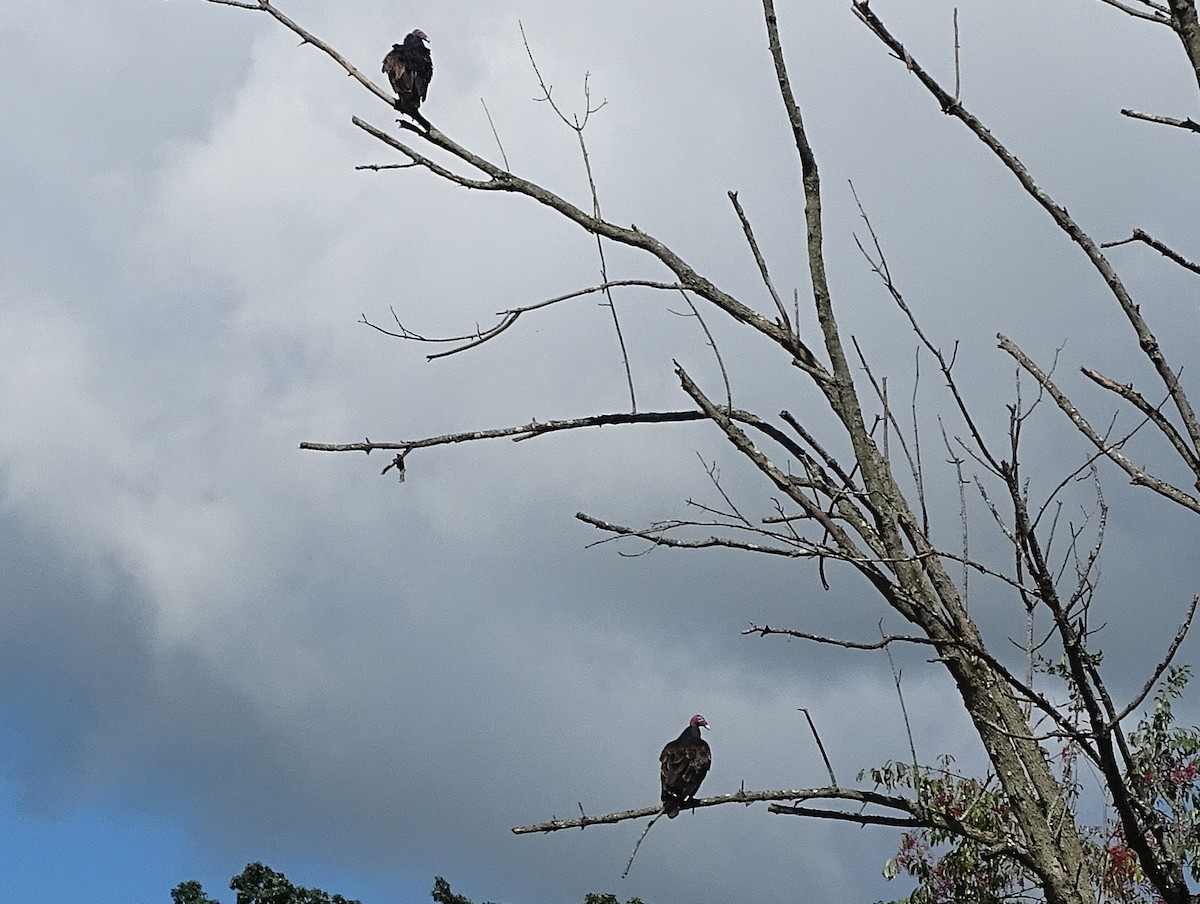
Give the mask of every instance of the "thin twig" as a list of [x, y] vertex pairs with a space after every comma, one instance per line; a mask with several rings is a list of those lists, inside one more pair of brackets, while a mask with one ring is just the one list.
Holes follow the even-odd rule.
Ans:
[[727, 194], [739, 218], [746, 238], [756, 262], [762, 279], [780, 315], [780, 324], [787, 329], [794, 331], [787, 310], [774, 286], [769, 274], [766, 262], [761, 252], [749, 220], [738, 198], [737, 192], [728, 190]]
[[1174, 426], [1162, 413], [1162, 408], [1170, 398], [1165, 398], [1157, 405], [1153, 405], [1129, 384], [1120, 384], [1097, 371], [1081, 367], [1081, 372], [1089, 379], [1105, 389], [1123, 398], [1144, 415], [1174, 447], [1188, 468], [1200, 478], [1200, 458]]
[[960, 43], [958, 15], [959, 11], [956, 5], [953, 10], [954, 55], [954, 68], [955, 72], [954, 95], [956, 102], [960, 97], [961, 79], [960, 56]]
[[914, 348], [914, 365], [912, 393], [910, 403], [910, 412], [913, 431], [912, 435], [915, 464], [916, 491], [922, 518], [922, 529], [925, 534], [929, 534], [930, 524], [927, 506], [921, 448], [920, 429], [917, 407], [920, 387], [921, 371], [920, 346]]
[[[562, 121], [576, 134], [592, 200], [593, 216], [598, 220], [603, 218], [596, 184], [584, 136], [584, 131], [591, 115], [603, 107], [606, 101], [594, 108], [591, 104], [590, 83], [590, 73], [584, 75], [584, 113], [582, 119], [577, 115], [568, 118], [553, 99], [550, 86], [546, 84], [537, 65], [522, 24], [518, 23], [522, 38], [533, 71], [542, 91], [541, 100], [547, 102]], [[632, 413], [637, 411], [636, 395], [628, 351], [620, 321], [611, 292], [605, 289], [605, 306], [609, 308], [625, 371]], [[608, 282], [607, 264], [602, 237], [599, 232], [594, 232], [602, 281]]]
[[511, 168], [501, 141], [490, 113], [485, 100], [481, 96], [480, 100], [484, 110], [485, 114], [501, 155], [506, 170]]
[[627, 878], [632, 866], [637, 853], [643, 841], [652, 827], [665, 812], [665, 806], [651, 819], [639, 837], [632, 851], [623, 873], [621, 875], [622, 879]]
[[763, 637], [770, 635], [777, 635], [806, 640], [851, 650], [874, 651], [885, 649], [894, 643], [908, 643], [919, 645], [938, 647], [954, 643], [950, 641], [936, 641], [926, 637], [911, 635], [887, 635], [876, 641], [854, 641], [818, 635], [791, 629], [780, 628], [764, 625], [752, 624], [741, 632], [744, 635], [758, 634]]
[[495, 325], [485, 330], [477, 329], [469, 334], [444, 337], [429, 337], [410, 330], [401, 323], [393, 310], [393, 315], [400, 332], [387, 329], [369, 320], [363, 314], [359, 322], [391, 337], [423, 343], [466, 343], [448, 351], [428, 355], [427, 360], [433, 360], [466, 351], [494, 338], [514, 325], [521, 315], [569, 300], [598, 292], [604, 292], [615, 287], [639, 287], [663, 290], [678, 290], [682, 288], [679, 284], [637, 279], [620, 279], [567, 293], [527, 305], [500, 311], [495, 315], [501, 318]]
[[949, 458], [949, 462], [955, 469], [959, 499], [959, 516], [961, 528], [963, 573], [962, 580], [962, 596], [964, 607], [969, 611], [970, 600], [969, 581], [970, 577], [969, 558], [969, 527], [966, 496], [967, 481], [963, 473], [964, 460], [955, 454], [945, 428], [944, 423], [939, 415], [938, 420], [940, 433]]
[[1151, 675], [1137, 695], [1113, 719], [1114, 725], [1120, 722], [1141, 705], [1170, 664], [1187, 634], [1200, 601], [1200, 596], [1194, 595], [1183, 620], [1166, 652], [1157, 664]]
[[[912, 758], [911, 762], [914, 768], [918, 768], [918, 759], [915, 748], [915, 743], [911, 724], [902, 690], [901, 672], [896, 666], [890, 645], [885, 645], [883, 649], [888, 660], [897, 693]], [[881, 620], [878, 626], [881, 637], [885, 637]]]
[[794, 558], [808, 558], [817, 556], [857, 562], [836, 549], [787, 538], [733, 524], [719, 524], [721, 528], [748, 530], [764, 534], [788, 545], [781, 547], [736, 540], [729, 537], [711, 536], [701, 539], [684, 539], [667, 536], [666, 532], [674, 528], [704, 526], [696, 522], [676, 522], [655, 525], [645, 528], [633, 528], [609, 522], [578, 511], [574, 517], [614, 536], [587, 545], [593, 546], [602, 544], [621, 537], [643, 539], [653, 546], [682, 549], [728, 548], [748, 552]]
[[741, 522], [743, 526], [754, 531], [758, 531], [742, 513], [721, 484], [718, 469], [715, 461], [710, 465], [706, 462], [698, 450], [696, 454], [710, 481], [728, 506], [734, 518]]
[[699, 310], [683, 287], [679, 285], [678, 290], [700, 325], [705, 335], [707, 343], [713, 351], [725, 386], [727, 407], [732, 410], [733, 406], [730, 378], [721, 353], [712, 334]]
[[[367, 164], [354, 166], [356, 171], [364, 171], [368, 170], [377, 172], [387, 170], [415, 168], [418, 164], [411, 162], [407, 163], [391, 164]], [[217, 2], [217, 0], [210, 0], [210, 2]]]
[[835, 788], [839, 787], [833, 768], [822, 741], [817, 730], [814, 722], [807, 708], [798, 708], [798, 711], [803, 713], [807, 721], [827, 770], [830, 780], [830, 785]]
[[894, 428], [896, 437], [900, 445], [917, 489], [918, 503], [921, 510], [923, 524], [927, 532], [928, 518], [923, 489], [923, 480], [918, 461], [912, 453], [888, 402], [886, 380], [877, 381], [868, 361], [856, 337], [851, 337], [851, 341], [864, 371], [882, 407], [885, 427], [883, 453], [885, 460], [891, 461], [888, 426]]

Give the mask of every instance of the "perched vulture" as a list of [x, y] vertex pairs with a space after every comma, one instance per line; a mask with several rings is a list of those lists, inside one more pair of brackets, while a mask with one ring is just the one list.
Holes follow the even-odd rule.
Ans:
[[430, 125], [419, 112], [420, 105], [425, 99], [433, 73], [433, 67], [430, 52], [427, 45], [428, 37], [422, 30], [416, 29], [409, 33], [402, 44], [394, 44], [392, 49], [383, 60], [382, 70], [388, 77], [391, 85], [397, 96], [394, 106], [397, 110], [414, 118], [428, 129]]
[[673, 819], [689, 800], [694, 797], [711, 766], [711, 752], [708, 743], [702, 739], [700, 729], [710, 727], [702, 715], [698, 714], [692, 717], [687, 728], [674, 740], [665, 745], [660, 755], [661, 771], [661, 800], [667, 816]]

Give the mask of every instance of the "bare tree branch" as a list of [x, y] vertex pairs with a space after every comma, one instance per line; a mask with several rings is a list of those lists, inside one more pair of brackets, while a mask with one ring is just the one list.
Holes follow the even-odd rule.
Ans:
[[999, 346], [1009, 354], [1044, 387], [1059, 407], [1079, 430], [1099, 450], [1128, 474], [1133, 484], [1147, 487], [1196, 513], [1200, 513], [1200, 500], [1184, 492], [1180, 489], [1150, 474], [1132, 462], [1121, 450], [1118, 445], [1107, 441], [1099, 435], [1083, 415], [1049, 377], [1009, 339], [1002, 335], [998, 335]]
[[792, 629], [776, 628], [769, 625], [760, 625], [752, 624], [741, 632], [744, 635], [756, 634], [763, 637], [770, 635], [779, 635], [853, 650], [874, 651], [885, 649], [894, 643], [907, 643], [937, 647], [943, 646], [951, 641], [938, 641], [926, 637], [907, 635], [887, 635], [876, 641], [864, 642], [833, 638]]
[[312, 45], [329, 56], [365, 88], [389, 106], [393, 107], [394, 97], [367, 78], [344, 57], [325, 42], [302, 27], [279, 11], [267, 0], [259, 0], [255, 3], [243, 2], [236, 0], [206, 0], [211, 3], [266, 12], [302, 39], [302, 43]]
[[518, 441], [550, 433], [581, 428], [623, 424], [672, 423], [705, 420], [705, 414], [697, 411], [665, 411], [661, 412], [617, 413], [593, 415], [579, 418], [529, 422], [525, 424], [508, 427], [461, 432], [404, 441], [374, 442], [367, 439], [361, 442], [336, 444], [309, 442], [302, 442], [299, 447], [304, 450], [328, 452], [363, 452], [399, 450], [408, 451], [413, 449], [498, 438], [511, 438]]
[[1101, 0], [1101, 1], [1122, 11], [1131, 16], [1170, 26], [1172, 23], [1170, 15], [1166, 8], [1146, 0], [1136, 0], [1141, 4], [1139, 8], [1118, 0]]
[[[897, 668], [890, 645], [885, 645], [883, 649], [888, 660], [897, 693], [900, 709], [906, 732], [906, 736], [910, 746], [911, 759], [914, 769], [918, 768], [918, 760], [912, 728], [912, 724], [909, 716], [902, 688], [902, 672]], [[881, 620], [878, 628], [882, 637], [884, 634]]]
[[[785, 790], [747, 791], [743, 789], [733, 793], [689, 800], [687, 809], [691, 810], [730, 804], [749, 805], [760, 802], [792, 802], [812, 800], [834, 800], [875, 806], [917, 816], [927, 825], [932, 824], [936, 818], [931, 814], [918, 813], [917, 803], [901, 796], [866, 790], [832, 787]], [[584, 829], [594, 825], [609, 824], [656, 815], [662, 810], [661, 806], [652, 806], [609, 813], [593, 817], [585, 815], [570, 819], [552, 819], [546, 822], [514, 827], [511, 831], [515, 834], [546, 833], [575, 828]]]
[[[643, 528], [631, 528], [606, 521], [579, 511], [575, 517], [583, 522], [610, 533], [617, 537], [630, 537], [642, 539], [655, 546], [685, 549], [697, 549], [721, 547], [771, 555], [796, 558], [820, 556], [843, 558], [837, 550], [803, 543], [795, 544], [795, 548], [785, 548], [741, 541], [728, 537], [711, 536], [701, 539], [684, 539], [666, 536], [665, 532], [674, 528], [703, 526], [696, 522], [677, 521]], [[732, 524], [723, 524], [718, 526], [734, 529], [748, 529], [741, 526]]]
[[[848, 820], [866, 824], [939, 828], [943, 831], [995, 847], [997, 851], [1027, 864], [1031, 863], [1029, 855], [1022, 847], [943, 813], [935, 812], [904, 797], [869, 790], [828, 787], [775, 791], [747, 791], [743, 788], [731, 794], [689, 800], [689, 810], [729, 804], [748, 806], [758, 802], [793, 802], [816, 800], [831, 800], [876, 807], [906, 815], [899, 817], [884, 814], [854, 813], [823, 808], [770, 807], [769, 812], [785, 815], [799, 815], [836, 820]], [[513, 827], [513, 834], [547, 833], [576, 828], [583, 830], [592, 825], [612, 824], [650, 816], [657, 820], [662, 811], [661, 805], [615, 812], [593, 817], [583, 815], [574, 819], [552, 819], [546, 822]]]
[[820, 754], [825, 765], [830, 779], [830, 785], [835, 788], [839, 787], [832, 765], [814, 722], [808, 709], [802, 707], [797, 710], [803, 713], [815, 740]]
[[1123, 398], [1144, 415], [1169, 441], [1189, 469], [1200, 478], [1200, 459], [1188, 444], [1186, 440], [1166, 418], [1161, 411], [1168, 399], [1164, 398], [1158, 405], [1153, 405], [1134, 389], [1132, 384], [1120, 384], [1097, 371], [1081, 367], [1081, 372], [1088, 378], [1103, 388]]
[[1200, 601], [1200, 596], [1193, 595], [1185, 616], [1167, 650], [1156, 666], [1138, 694], [1131, 700], [1129, 704], [1113, 717], [1113, 724], [1119, 723], [1140, 706], [1149, 695], [1174, 658], [1179, 648], [1187, 634]]
[[[1122, 240], [1104, 243], [1100, 246], [1104, 248], [1114, 247], [1136, 241], [1141, 241], [1158, 251], [1165, 256], [1181, 266], [1196, 273], [1200, 274], [1200, 264], [1191, 261], [1176, 252], [1164, 243], [1154, 238], [1139, 228], [1135, 228], [1130, 238]], [[1200, 124], [1196, 124], [1199, 131]]]
[[[582, 816], [577, 819], [563, 819], [553, 818], [546, 822], [513, 827], [511, 831], [515, 834], [546, 833], [573, 828], [585, 829], [593, 825], [609, 824], [656, 815], [663, 809], [660, 805], [608, 813], [595, 817]], [[688, 809], [699, 809], [733, 803], [748, 805], [757, 802], [798, 800], [831, 796], [822, 792], [840, 793], [840, 789], [799, 789], [791, 791], [747, 791], [743, 789], [735, 793], [688, 800]]]
[[470, 334], [447, 337], [429, 337], [416, 333], [397, 322], [400, 332], [389, 330], [370, 321], [364, 315], [360, 322], [384, 334], [395, 338], [426, 343], [466, 343], [449, 351], [431, 354], [426, 357], [432, 360], [466, 351], [494, 338], [514, 325], [521, 315], [569, 300], [598, 292], [606, 292], [617, 287], [639, 287], [663, 290], [683, 290], [680, 284], [638, 279], [620, 279], [553, 297], [542, 301], [501, 311], [497, 314], [501, 319], [497, 324], [485, 330], [478, 330]]
[[[852, 641], [794, 630], [753, 625], [742, 631], [743, 635], [757, 634], [761, 636], [779, 635], [852, 650], [866, 651], [887, 650], [893, 643], [909, 643], [943, 649], [953, 647], [962, 649], [984, 661], [1027, 702], [1035, 706], [1061, 728], [1055, 736], [1068, 737], [1076, 741], [1089, 759], [1098, 762], [1097, 754], [1089, 741], [1090, 735], [1074, 726], [1053, 702], [1032, 687], [1032, 682], [1019, 679], [984, 647], [955, 640], [940, 640], [908, 635], [888, 635], [871, 642]], [[1013, 736], [1011, 732], [996, 725], [998, 731]], [[1028, 739], [1034, 740], [1033, 735], [1022, 735]]]
[[768, 806], [768, 812], [779, 815], [792, 815], [833, 820], [854, 822], [863, 825], [874, 825], [892, 827], [906, 827], [910, 828], [927, 827], [927, 823], [914, 817], [900, 817], [859, 812], [851, 812], [817, 808], [772, 804]]
[[[735, 448], [754, 463], [768, 478], [829, 532], [844, 557], [878, 587], [891, 589], [890, 581], [858, 547], [842, 527], [811, 500], [792, 480], [764, 455], [734, 423], [733, 419], [714, 405], [684, 371], [677, 364], [676, 372], [685, 391], [724, 432]], [[855, 522], [856, 533], [869, 545], [878, 558], [887, 558], [887, 551], [880, 546], [871, 526], [860, 516]]]
[[[518, 23], [526, 52], [543, 94], [542, 100], [548, 103], [561, 120], [574, 132], [577, 138], [592, 200], [592, 213], [598, 219], [602, 218], [598, 192], [584, 135], [584, 131], [592, 113], [602, 108], [606, 101], [594, 108], [591, 104], [590, 83], [590, 74], [584, 75], [584, 89], [585, 111], [582, 119], [577, 115], [568, 118], [557, 105], [537, 65], [522, 23]], [[605, 290], [605, 306], [609, 309], [623, 362], [630, 397], [631, 411], [637, 412], [636, 394], [630, 361], [624, 335], [611, 291]], [[601, 278], [605, 284], [609, 281], [606, 256], [601, 235], [594, 232], [599, 261]]]
[[1151, 114], [1135, 111], [1124, 107], [1120, 112], [1130, 118], [1166, 125], [1194, 132], [1200, 132], [1200, 124], [1190, 118], [1183, 119], [1156, 114]]
[[764, 317], [706, 279], [661, 241], [633, 227], [622, 227], [588, 213], [545, 188], [506, 171], [462, 147], [434, 128], [428, 133], [409, 128], [420, 138], [444, 150], [488, 176], [486, 180], [465, 177], [435, 162], [393, 136], [354, 116], [351, 121], [357, 126], [441, 178], [466, 188], [522, 194], [556, 211], [586, 230], [625, 245], [649, 253], [675, 274], [682, 286], [724, 311], [737, 321], [756, 330], [792, 354], [795, 363], [821, 383], [829, 381], [829, 375], [807, 348], [782, 326]]
[[865, 1], [853, 0], [854, 12], [880, 40], [902, 59], [906, 60], [907, 67], [937, 100], [943, 112], [960, 120], [989, 148], [1016, 177], [1026, 192], [1049, 213], [1054, 222], [1079, 246], [1104, 280], [1136, 334], [1140, 348], [1151, 362], [1171, 397], [1194, 447], [1200, 448], [1200, 422], [1173, 368], [1168, 364], [1156, 338], [1124, 284], [1097, 244], [1049, 194], [1036, 183], [1027, 169], [982, 123], [947, 92], [912, 57], [904, 47], [888, 30]]

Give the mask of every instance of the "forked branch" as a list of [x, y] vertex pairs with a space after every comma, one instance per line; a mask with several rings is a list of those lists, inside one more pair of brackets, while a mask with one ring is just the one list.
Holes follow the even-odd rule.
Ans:
[[[518, 176], [459, 145], [434, 127], [425, 132], [404, 121], [399, 122], [400, 127], [442, 150], [485, 175], [486, 179], [463, 176], [425, 156], [407, 144], [356, 116], [351, 119], [354, 124], [434, 175], [465, 188], [510, 192], [524, 195], [554, 210], [592, 234], [649, 253], [675, 275], [683, 287], [718, 307], [739, 322], [754, 329], [790, 352], [799, 366], [820, 382], [829, 380], [828, 374], [790, 330], [751, 309], [704, 277], [665, 244], [634, 226], [623, 227], [588, 212], [543, 187]], [[258, 0], [257, 4], [217, 0], [207, 0], [211, 3], [267, 12], [303, 40], [326, 53], [352, 77], [391, 108], [393, 97], [370, 80], [332, 47], [277, 10], [268, 0]]]
[[[750, 805], [761, 802], [792, 803], [815, 800], [837, 801], [882, 809], [901, 816], [863, 811], [855, 812], [818, 809], [800, 813], [791, 808], [771, 808], [770, 812], [786, 815], [806, 815], [832, 819], [849, 819], [862, 824], [897, 825], [896, 819], [912, 820], [900, 824], [936, 828], [983, 843], [1003, 846], [1006, 853], [1018, 860], [1026, 860], [1027, 854], [1016, 845], [945, 814], [938, 813], [902, 796], [867, 790], [831, 787], [770, 791], [748, 791], [744, 789], [728, 794], [696, 799], [688, 802], [687, 809], [699, 809], [730, 804]], [[662, 806], [651, 806], [603, 814], [595, 817], [584, 815], [570, 819], [555, 818], [545, 822], [512, 827], [513, 834], [549, 833], [569, 829], [585, 829], [592, 825], [614, 824], [625, 821], [658, 816]]]
[[[1105, 248], [1114, 247], [1136, 241], [1143, 242], [1177, 264], [1195, 273], [1200, 274], [1200, 264], [1191, 261], [1162, 242], [1154, 238], [1140, 228], [1135, 228], [1130, 238], [1101, 244]], [[1200, 132], [1200, 125], [1194, 124]]]
[[1119, 444], [1113, 443], [1102, 437], [1050, 377], [1010, 339], [1003, 335], [998, 335], [999, 346], [1014, 358], [1020, 366], [1034, 377], [1081, 433], [1102, 453], [1126, 472], [1133, 484], [1146, 487], [1200, 515], [1200, 500], [1177, 487], [1148, 473], [1145, 469], [1135, 464], [1121, 449]]
[[1097, 244], [1066, 210], [1036, 183], [1026, 167], [985, 125], [939, 84], [912, 56], [864, 0], [854, 0], [853, 9], [858, 18], [899, 58], [905, 61], [906, 67], [937, 100], [943, 112], [960, 120], [977, 136], [1016, 177], [1027, 194], [1043, 207], [1063, 232], [1078, 245], [1104, 280], [1136, 334], [1139, 346], [1154, 367], [1179, 414], [1193, 447], [1200, 450], [1200, 423], [1175, 370], [1169, 365], [1156, 338], [1124, 284]]
[[681, 291], [681, 284], [638, 279], [617, 279], [526, 305], [500, 311], [496, 314], [500, 319], [494, 326], [471, 333], [446, 337], [428, 337], [408, 329], [396, 318], [399, 331], [390, 330], [366, 319], [365, 314], [360, 322], [378, 331], [394, 338], [425, 343], [455, 343], [457, 347], [446, 351], [427, 355], [428, 360], [450, 356], [478, 346], [496, 337], [514, 325], [521, 315], [570, 300], [599, 292], [609, 295], [610, 289], [618, 287], [638, 287], [662, 290]]

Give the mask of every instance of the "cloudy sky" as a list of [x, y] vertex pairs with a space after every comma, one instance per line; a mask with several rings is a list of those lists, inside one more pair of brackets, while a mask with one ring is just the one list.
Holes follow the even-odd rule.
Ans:
[[[515, 838], [511, 825], [653, 804], [659, 749], [699, 710], [714, 724], [710, 792], [821, 785], [826, 775], [796, 707], [811, 710], [841, 778], [908, 751], [886, 660], [739, 636], [751, 620], [868, 638], [886, 612], [853, 575], [832, 568], [826, 592], [812, 566], [722, 553], [627, 556], [572, 517], [576, 511], [637, 525], [719, 501], [702, 461], [749, 512], [770, 515], [770, 491], [705, 427], [623, 428], [414, 453], [404, 485], [379, 475], [384, 459], [298, 451], [300, 441], [393, 440], [624, 408], [625, 386], [608, 313], [587, 298], [543, 311], [476, 352], [436, 361], [357, 322], [391, 318], [430, 336], [471, 330], [501, 310], [599, 282], [594, 240], [524, 199], [463, 191], [420, 171], [355, 171], [355, 165], [398, 162], [349, 117], [392, 128], [391, 111], [266, 16], [194, 0], [6, 0], [0, 11], [0, 481], [0, 828], [4, 897], [24, 901], [165, 902], [173, 884], [192, 877], [228, 901], [227, 881], [250, 859], [368, 903], [423, 900], [437, 873], [475, 899], [550, 904], [605, 890], [654, 902], [790, 898], [864, 902], [906, 893], [879, 876], [896, 838], [880, 830], [807, 824], [752, 808], [714, 808], [655, 827], [628, 879], [619, 879], [640, 824]], [[601, 109], [585, 133], [605, 214], [659, 236], [721, 286], [769, 310], [725, 192], [738, 189], [782, 290], [805, 289], [797, 165], [768, 57], [760, 8], [753, 3], [365, 2], [279, 5], [373, 77], [388, 46], [418, 25], [431, 35], [436, 71], [425, 112], [448, 136], [498, 159], [484, 98], [513, 170], [586, 205], [587, 187], [575, 137], [539, 102], [517, 23], [565, 110], [580, 110], [585, 72]], [[1148, 374], [1095, 273], [962, 126], [944, 115], [839, 0], [780, 5], [784, 44], [824, 176], [830, 275], [843, 327], [907, 395], [916, 346], [854, 247], [853, 179], [910, 302], [938, 342], [959, 345], [963, 386], [998, 439], [1014, 376], [993, 335], [1004, 331], [1045, 363], [1061, 345], [1064, 384], [1104, 424], [1116, 406], [1075, 376], [1080, 363], [1143, 382]], [[1194, 117], [1197, 91], [1172, 34], [1091, 0], [961, 3], [963, 99], [1098, 239], [1124, 238], [1138, 225], [1195, 258], [1195, 136], [1121, 118], [1120, 107]], [[1196, 523], [1103, 472], [1112, 515], [1100, 597], [1114, 686], [1133, 687], [1196, 586]], [[671, 362], [676, 358], [712, 393], [721, 379], [696, 324], [660, 295], [618, 296], [642, 408], [683, 406]], [[1196, 286], [1144, 247], [1111, 252], [1177, 365], [1196, 367]], [[771, 413], [786, 405], [823, 431], [830, 421], [791, 367], [713, 312], [738, 404]], [[909, 655], [903, 678], [920, 754], [979, 761], [941, 674]], [[880, 0], [872, 6], [938, 77], [953, 82], [952, 3]], [[1027, 463], [1035, 491], [1051, 489], [1087, 452], [1053, 411], [1031, 422]], [[1009, 596], [975, 580], [971, 600], [999, 643], [1019, 629]], [[953, 481], [938, 470], [931, 503], [948, 546], [959, 536]], [[921, 385], [928, 448], [943, 404], [926, 358]], [[612, 250], [610, 275], [662, 278], [647, 261]], [[1008, 561], [980, 518], [976, 550]]]

